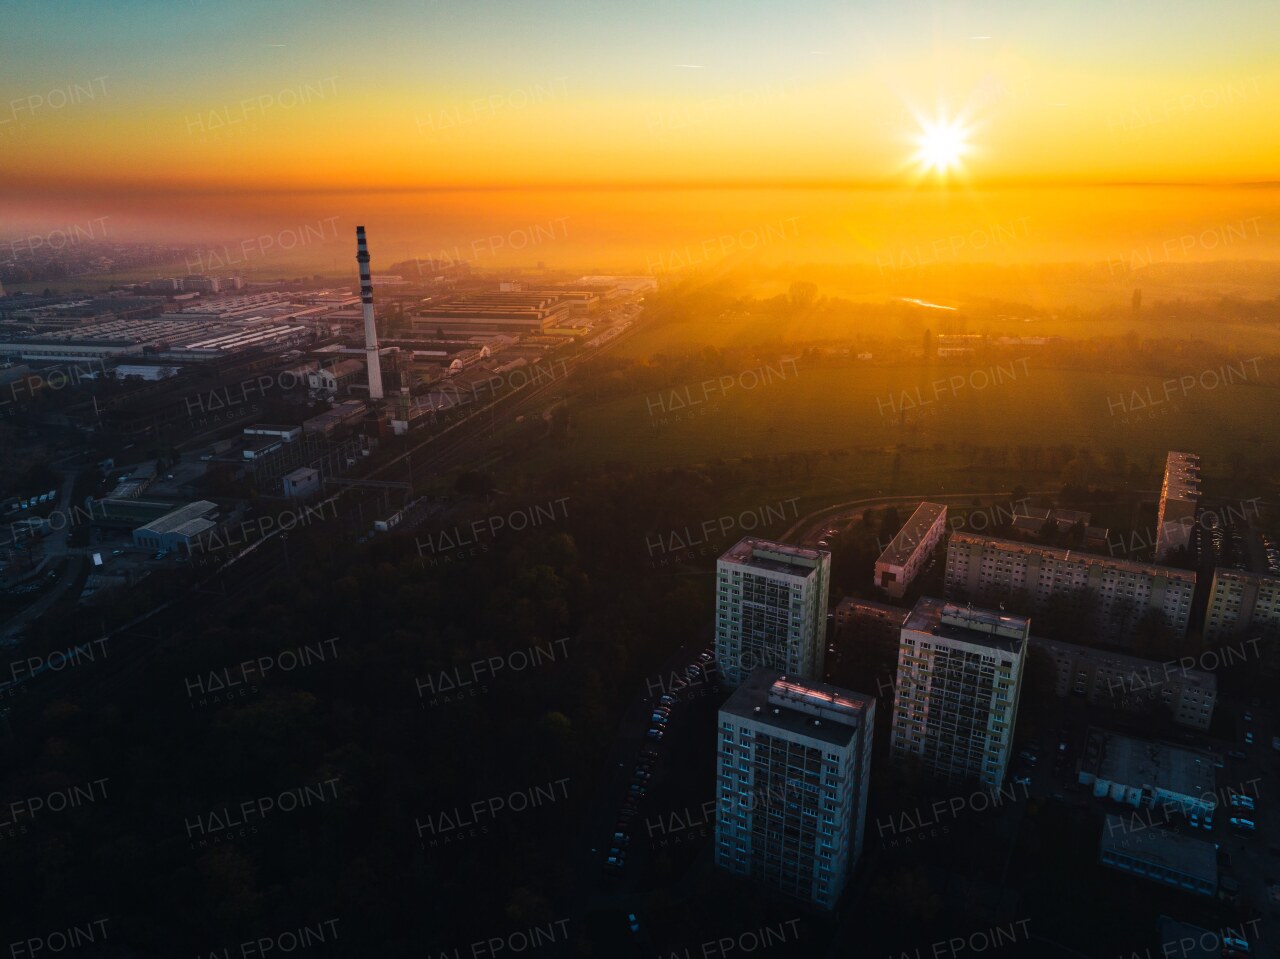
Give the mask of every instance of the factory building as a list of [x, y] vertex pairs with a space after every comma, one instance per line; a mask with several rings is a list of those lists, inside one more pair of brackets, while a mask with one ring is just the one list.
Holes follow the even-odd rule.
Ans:
[[344, 359], [308, 373], [308, 387], [312, 392], [332, 398], [350, 391], [353, 386], [365, 382], [365, 363], [357, 359]]
[[283, 495], [289, 498], [298, 499], [309, 497], [321, 489], [321, 475], [315, 468], [301, 467], [288, 473], [282, 477], [282, 487]]
[[349, 400], [337, 404], [330, 410], [308, 419], [302, 425], [304, 432], [328, 435], [342, 428], [354, 426], [362, 420], [366, 412], [366, 404], [360, 400]]
[[218, 505], [207, 501], [197, 501], [165, 514], [134, 530], [132, 539], [136, 545], [152, 549], [158, 549], [189, 555], [193, 544], [202, 536], [217, 528]]
[[447, 303], [418, 310], [411, 318], [413, 331], [433, 334], [440, 330], [447, 336], [468, 336], [506, 334], [537, 334], [564, 325], [570, 314], [571, 301], [557, 294], [510, 292], [488, 292], [463, 295]]

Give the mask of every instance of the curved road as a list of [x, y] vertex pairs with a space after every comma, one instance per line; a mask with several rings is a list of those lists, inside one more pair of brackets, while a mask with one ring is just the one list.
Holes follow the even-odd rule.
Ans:
[[[920, 494], [909, 494], [886, 498], [878, 497], [846, 502], [814, 511], [796, 521], [780, 538], [786, 542], [797, 542], [802, 545], [819, 538], [829, 523], [849, 518], [846, 514], [913, 503], [930, 502], [946, 503], [953, 500], [968, 501], [974, 499], [997, 500], [1011, 496], [1013, 491], [1001, 491], [991, 492], [972, 491], [940, 495]], [[1058, 490], [1027, 490], [1027, 496], [1055, 494]], [[797, 536], [803, 529], [803, 535]]]

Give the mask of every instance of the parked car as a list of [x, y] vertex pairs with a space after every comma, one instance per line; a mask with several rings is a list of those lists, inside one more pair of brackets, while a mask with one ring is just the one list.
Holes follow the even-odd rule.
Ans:
[[1022, 786], [1028, 786], [1031, 784], [1031, 780], [1029, 776], [1016, 776], [1014, 779], [1014, 784]]
[[1229, 820], [1231, 825], [1241, 831], [1250, 832], [1256, 831], [1256, 825], [1251, 819], [1233, 817]]
[[1231, 805], [1235, 808], [1251, 810], [1255, 809], [1255, 805], [1254, 800], [1250, 797], [1239, 794], [1232, 794], [1230, 798]]
[[663, 738], [664, 734], [663, 729], [651, 728], [647, 732], [646, 737], [659, 741]]
[[1193, 812], [1189, 817], [1189, 824], [1192, 829], [1200, 829], [1200, 818], [1198, 812]]
[[1244, 737], [1245, 744], [1250, 745], [1254, 744], [1254, 736], [1252, 731], [1246, 731]]
[[1223, 955], [1227, 957], [1249, 955], [1251, 952], [1251, 948], [1248, 942], [1242, 938], [1228, 934], [1224, 934], [1221, 939], [1223, 951]]

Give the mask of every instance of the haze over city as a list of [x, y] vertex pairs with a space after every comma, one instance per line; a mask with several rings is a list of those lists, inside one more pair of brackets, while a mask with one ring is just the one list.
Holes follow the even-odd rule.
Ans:
[[10, 0], [0, 41], [0, 868], [0, 944], [19, 957], [525, 956], [1199, 959], [1280, 954], [1280, 699], [1280, 6], [1272, 2], [940, 0], [526, 3]]

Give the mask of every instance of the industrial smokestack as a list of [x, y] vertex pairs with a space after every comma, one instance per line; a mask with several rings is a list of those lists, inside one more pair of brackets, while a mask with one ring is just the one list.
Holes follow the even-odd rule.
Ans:
[[359, 266], [367, 371], [370, 399], [380, 400], [384, 397], [380, 365], [380, 359], [373, 305], [373, 291], [369, 264], [370, 260], [364, 226], [356, 226], [357, 244], [357, 259]]

